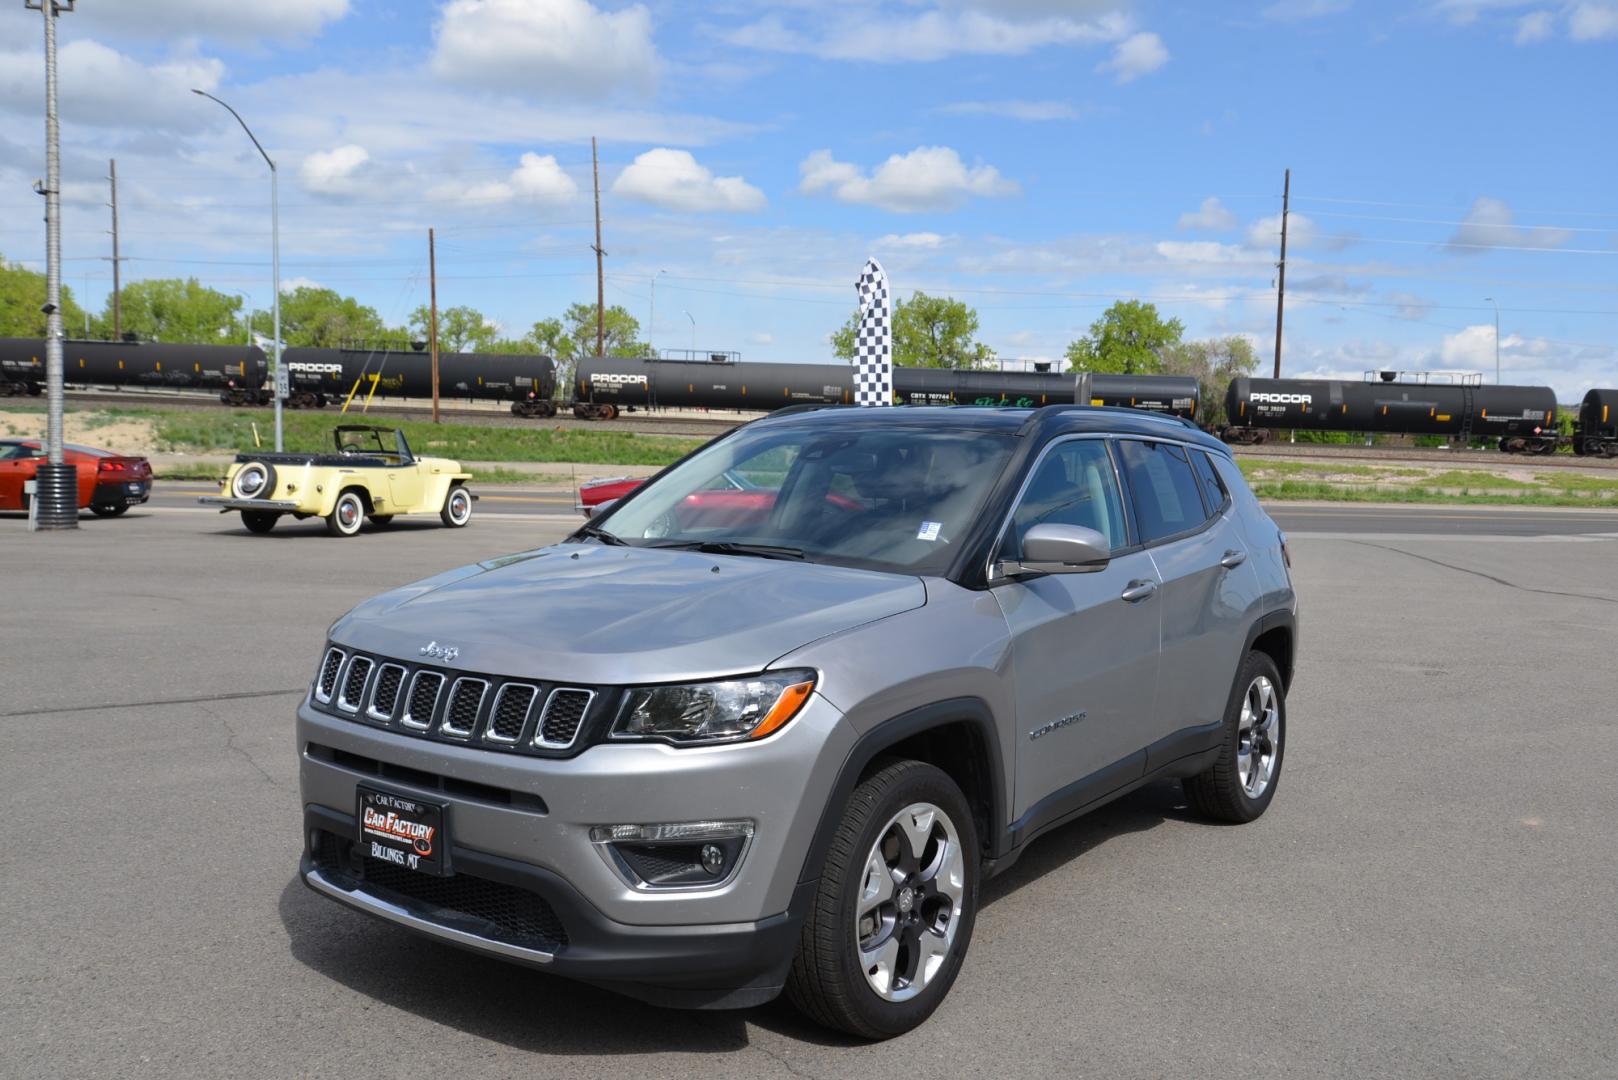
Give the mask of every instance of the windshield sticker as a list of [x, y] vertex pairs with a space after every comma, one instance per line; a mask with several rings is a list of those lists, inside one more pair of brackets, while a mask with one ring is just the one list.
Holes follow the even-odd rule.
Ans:
[[930, 542], [937, 540], [941, 531], [942, 523], [924, 520], [918, 530], [916, 539]]

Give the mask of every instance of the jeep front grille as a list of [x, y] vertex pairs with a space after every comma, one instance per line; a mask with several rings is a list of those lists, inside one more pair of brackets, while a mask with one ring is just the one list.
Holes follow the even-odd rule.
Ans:
[[366, 683], [373, 666], [373, 661], [364, 656], [355, 656], [350, 660], [347, 673], [342, 686], [342, 690], [337, 702], [338, 708], [344, 712], [353, 713], [358, 711]]
[[547, 682], [507, 679], [497, 675], [465, 673], [331, 647], [323, 655], [312, 690], [312, 705], [320, 711], [421, 738], [474, 744], [488, 751], [554, 757], [575, 753], [589, 741], [584, 737], [617, 700], [616, 692]]
[[576, 738], [584, 716], [595, 695], [593, 691], [573, 688], [559, 688], [552, 691], [546, 702], [535, 741], [539, 745], [555, 749], [570, 747]]
[[449, 701], [439, 728], [442, 733], [459, 738], [469, 737], [473, 732], [484, 697], [488, 688], [488, 683], [481, 679], [461, 677], [457, 679], [451, 689]]

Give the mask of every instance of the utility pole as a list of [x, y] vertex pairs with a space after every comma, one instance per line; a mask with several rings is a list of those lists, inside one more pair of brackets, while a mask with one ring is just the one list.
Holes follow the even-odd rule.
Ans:
[[596, 138], [592, 135], [592, 162], [594, 181], [595, 219], [595, 244], [593, 248], [597, 262], [598, 295], [597, 316], [596, 356], [604, 356], [604, 276], [603, 259], [606, 254], [602, 248], [600, 202], [599, 169]]
[[438, 424], [440, 420], [438, 327], [436, 297], [436, 263], [434, 229], [429, 227], [430, 298], [430, 340], [431, 362], [432, 404], [433, 423]]
[[112, 302], [114, 321], [114, 340], [121, 340], [121, 307], [120, 266], [122, 259], [119, 253], [119, 227], [117, 193], [116, 159], [109, 159], [109, 167], [112, 251], [111, 257], [113, 284]]
[[1273, 377], [1279, 380], [1281, 371], [1282, 340], [1286, 259], [1287, 228], [1289, 212], [1290, 168], [1285, 171], [1284, 183], [1278, 285], [1277, 310]]
[[63, 326], [61, 302], [60, 169], [57, 83], [56, 19], [61, 12], [73, 10], [74, 0], [25, 0], [25, 8], [42, 11], [46, 70], [46, 141], [47, 177], [41, 194], [46, 198], [47, 262], [46, 296], [42, 311], [46, 315], [47, 461], [36, 469], [35, 494], [31, 502], [30, 528], [36, 529], [76, 529], [78, 525], [77, 474], [74, 466], [63, 463]]

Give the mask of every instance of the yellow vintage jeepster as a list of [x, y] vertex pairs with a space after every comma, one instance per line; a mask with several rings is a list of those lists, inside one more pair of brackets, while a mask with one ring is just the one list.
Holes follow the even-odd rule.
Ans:
[[268, 533], [284, 513], [299, 519], [324, 517], [329, 535], [344, 537], [356, 535], [368, 518], [374, 526], [385, 526], [398, 515], [437, 513], [446, 527], [461, 528], [469, 522], [475, 497], [465, 486], [472, 477], [454, 460], [413, 456], [402, 431], [381, 427], [345, 425], [334, 428], [335, 453], [287, 453], [255, 452], [239, 454], [223, 481], [220, 494], [198, 500], [226, 512], [240, 511], [244, 526], [253, 533]]

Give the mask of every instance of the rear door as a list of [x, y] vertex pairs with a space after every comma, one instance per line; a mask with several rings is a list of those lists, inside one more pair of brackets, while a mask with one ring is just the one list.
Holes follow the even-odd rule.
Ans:
[[1248, 630], [1256, 616], [1259, 592], [1229, 494], [1201, 450], [1170, 441], [1122, 437], [1118, 442], [1120, 461], [1140, 534], [1162, 583], [1162, 667], [1155, 713], [1146, 726], [1147, 744], [1156, 744], [1150, 768], [1176, 756], [1177, 740], [1221, 721]]
[[1105, 569], [1093, 573], [1048, 575], [1001, 583], [992, 589], [1009, 626], [1017, 714], [1015, 812], [1022, 828], [1036, 827], [1143, 774], [1146, 725], [1153, 713], [1159, 662], [1158, 578], [1150, 555], [1133, 543], [1116, 471], [1106, 438], [1079, 437], [1053, 442], [1033, 469], [999, 543], [997, 558], [1018, 558], [1026, 531], [1040, 523], [1073, 524], [1095, 529], [1110, 540], [1114, 556]]

